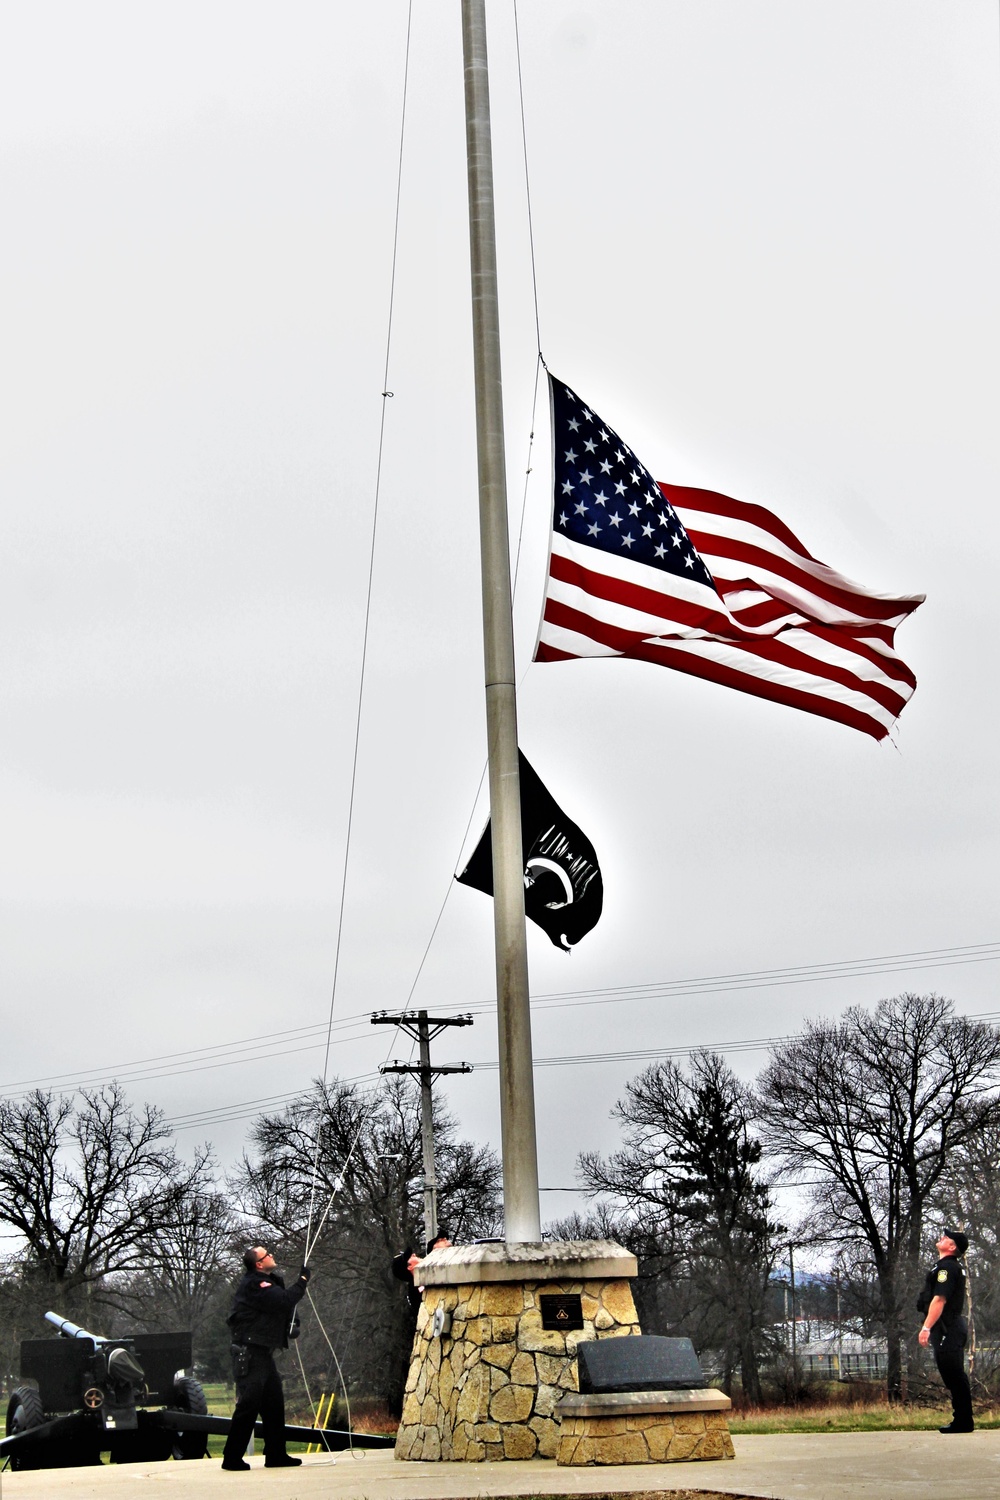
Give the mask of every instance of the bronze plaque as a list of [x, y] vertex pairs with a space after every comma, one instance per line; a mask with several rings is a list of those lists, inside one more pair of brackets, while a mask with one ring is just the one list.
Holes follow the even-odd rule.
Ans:
[[546, 1330], [579, 1330], [583, 1328], [582, 1302], [580, 1294], [543, 1294], [538, 1298], [541, 1311], [542, 1328]]

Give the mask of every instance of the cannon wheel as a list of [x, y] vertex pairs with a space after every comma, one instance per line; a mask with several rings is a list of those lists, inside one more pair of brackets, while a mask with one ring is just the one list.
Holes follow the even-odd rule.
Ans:
[[[203, 1388], [197, 1380], [191, 1377], [180, 1376], [175, 1379], [171, 1409], [189, 1412], [193, 1414], [208, 1415], [207, 1402]], [[174, 1460], [201, 1459], [208, 1454], [208, 1435], [202, 1432], [188, 1432], [178, 1431], [173, 1436], [172, 1452]]]
[[[45, 1419], [44, 1408], [38, 1391], [30, 1387], [17, 1387], [11, 1394], [8, 1404], [6, 1423], [6, 1435], [11, 1436], [41, 1425]], [[21, 1454], [16, 1447], [10, 1454], [10, 1465], [12, 1470], [23, 1470], [49, 1467], [44, 1461], [44, 1448], [40, 1442], [33, 1445], [33, 1450]]]
[[[95, 1443], [81, 1415], [71, 1420], [70, 1426], [56, 1435], [50, 1435], [27, 1447], [15, 1448], [8, 1454], [12, 1470], [32, 1470], [100, 1465], [101, 1461], [99, 1443]], [[39, 1392], [31, 1387], [17, 1387], [11, 1394], [7, 1409], [6, 1434], [12, 1436], [39, 1426], [48, 1420]]]

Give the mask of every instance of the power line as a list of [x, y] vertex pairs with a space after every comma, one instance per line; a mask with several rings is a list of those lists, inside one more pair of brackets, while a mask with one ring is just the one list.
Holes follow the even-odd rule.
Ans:
[[[637, 1049], [618, 1049], [586, 1054], [570, 1054], [534, 1058], [534, 1067], [565, 1067], [628, 1061], [652, 1061], [685, 1057], [702, 1050], [718, 1052], [726, 1056], [765, 1050], [771, 1046], [785, 1044], [796, 1039], [796, 1033], [787, 1035], [731, 1041]], [[176, 1130], [207, 1127], [213, 1124], [235, 1122], [260, 1113], [259, 1105], [265, 1103], [289, 1103], [302, 1096], [302, 1090], [261, 1100], [241, 1102], [196, 1114], [168, 1118], [166, 1123]], [[965, 1019], [989, 1022], [1000, 1019], [1000, 1011], [969, 1014]], [[473, 1064], [479, 1071], [495, 1071], [498, 1067], [497, 1058]], [[347, 1078], [344, 1082], [368, 1081], [378, 1076], [374, 1071]]]
[[[265, 1046], [263, 1042], [249, 1043], [244, 1047], [220, 1048], [218, 1054], [207, 1059], [193, 1059], [184, 1065], [167, 1068], [130, 1071], [127, 1066], [89, 1075], [64, 1074], [50, 1081], [52, 1087], [72, 1089], [95, 1087], [113, 1080], [123, 1083], [141, 1083], [233, 1066], [246, 1062], [252, 1062], [316, 1051], [323, 1045], [326, 1034], [326, 1026], [308, 1028], [313, 1038], [293, 1046]], [[24, 1088], [17, 1091], [5, 1091], [3, 1097], [8, 1099], [21, 1098], [32, 1090]], [[45, 1080], [35, 1081], [33, 1087], [39, 1087]], [[341, 1041], [355, 1040], [355, 1037], [341, 1037]]]
[[[575, 1008], [597, 1004], [617, 1004], [635, 1000], [692, 998], [708, 994], [850, 978], [995, 961], [1000, 958], [1000, 941], [847, 960], [621, 986], [546, 993], [532, 997], [536, 1008]], [[113, 1078], [123, 1082], [144, 1082], [321, 1048], [328, 1031], [326, 1022], [125, 1062], [111, 1067], [41, 1076], [8, 1084], [0, 1090], [0, 1097], [14, 1098], [33, 1088], [45, 1087], [70, 1089], [98, 1085]], [[368, 1011], [343, 1016], [333, 1027], [340, 1043], [355, 1040], [368, 1032]], [[715, 1050], [744, 1050], [769, 1044], [770, 1038]], [[465, 1007], [461, 1008], [475, 1014], [489, 1014], [493, 1006]], [[535, 1059], [539, 1066], [565, 1065], [558, 1060]], [[594, 1061], [619, 1054], [592, 1054]]]
[[[302, 1099], [308, 1090], [300, 1088], [276, 1095], [211, 1107], [204, 1110], [164, 1118], [164, 1123], [176, 1131], [205, 1128], [210, 1125], [256, 1117], [268, 1112], [261, 1107], [270, 1104], [271, 1112], [279, 1107]], [[371, 1082], [380, 1077], [378, 1068], [340, 1078], [337, 1082], [344, 1084]], [[395, 1044], [391, 1040], [390, 1047]]]
[[690, 980], [654, 982], [640, 985], [619, 986], [535, 997], [532, 1002], [556, 1006], [571, 999], [574, 1005], [593, 1003], [619, 1003], [626, 1000], [676, 995], [687, 996], [737, 989], [757, 988], [895, 972], [918, 968], [922, 970], [1000, 959], [1000, 944], [993, 942], [945, 949], [923, 950], [859, 960], [850, 960], [757, 971], [745, 971]]
[[[703, 1049], [728, 1054], [766, 1050], [770, 1045], [779, 1045], [794, 1039], [790, 1036], [769, 1037], [726, 1043], [716, 1043], [686, 1046], [612, 1050], [587, 1054], [570, 1054], [548, 1057], [535, 1057], [534, 1062], [535, 1067], [551, 1067], [574, 1066], [617, 1061], [646, 1061], [686, 1056]], [[496, 1059], [474, 1063], [474, 1068], [481, 1071], [495, 1070], [498, 1066]]]
[[[695, 1045], [656, 1047], [641, 1049], [617, 1049], [585, 1054], [572, 1054], [534, 1058], [535, 1067], [556, 1067], [595, 1064], [616, 1061], [647, 1061], [688, 1056], [699, 1051], [717, 1052], [726, 1055], [767, 1050], [770, 1046], [779, 1046], [798, 1039], [798, 1032], [786, 1035], [740, 1040], [732, 1042], [712, 1042]], [[988, 1022], [1000, 1019], [1000, 1011], [968, 1014], [964, 1019]], [[495, 1070], [498, 1066], [496, 1059], [474, 1063], [474, 1068], [481, 1071]]]
[[[123, 1073], [176, 1060], [195, 1061], [213, 1056], [226, 1057], [247, 1048], [260, 1047], [278, 1040], [291, 1041], [313, 1035], [326, 1035], [326, 1023], [320, 1023], [296, 1028], [287, 1028], [246, 1038], [158, 1055], [102, 1068], [99, 1075], [93, 1070], [95, 1082], [108, 1077], [122, 1078]], [[6, 1097], [10, 1091], [46, 1085], [57, 1086], [65, 1080], [68, 1086], [87, 1084], [91, 1071], [72, 1070], [61, 1074], [46, 1075], [12, 1083], [3, 1090]], [[351, 1027], [365, 1034], [358, 1021], [352, 1017], [335, 1024], [334, 1030], [341, 1030]], [[268, 1055], [273, 1055], [273, 1051], [268, 1049]]]

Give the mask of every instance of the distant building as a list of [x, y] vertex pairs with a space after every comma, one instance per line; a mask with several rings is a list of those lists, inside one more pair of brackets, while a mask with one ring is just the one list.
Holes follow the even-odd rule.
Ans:
[[[801, 1319], [796, 1323], [796, 1346], [798, 1363], [803, 1373], [832, 1380], [869, 1380], [884, 1379], [887, 1373], [887, 1346], [884, 1340], [868, 1338], [854, 1332], [846, 1331], [813, 1320]], [[787, 1341], [790, 1346], [790, 1334]]]

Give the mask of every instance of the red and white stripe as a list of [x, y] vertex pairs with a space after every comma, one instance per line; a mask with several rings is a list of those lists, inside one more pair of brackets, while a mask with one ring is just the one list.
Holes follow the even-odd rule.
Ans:
[[615, 655], [650, 661], [841, 722], [879, 739], [884, 738], [915, 689], [915, 676], [894, 652], [894, 629], [923, 601], [924, 595], [882, 596], [852, 582], [812, 557], [791, 531], [768, 510], [708, 491], [660, 483], [660, 488], [675, 510], [712, 575], [716, 589], [582, 544], [554, 531], [543, 619], [535, 659], [541, 662]]

